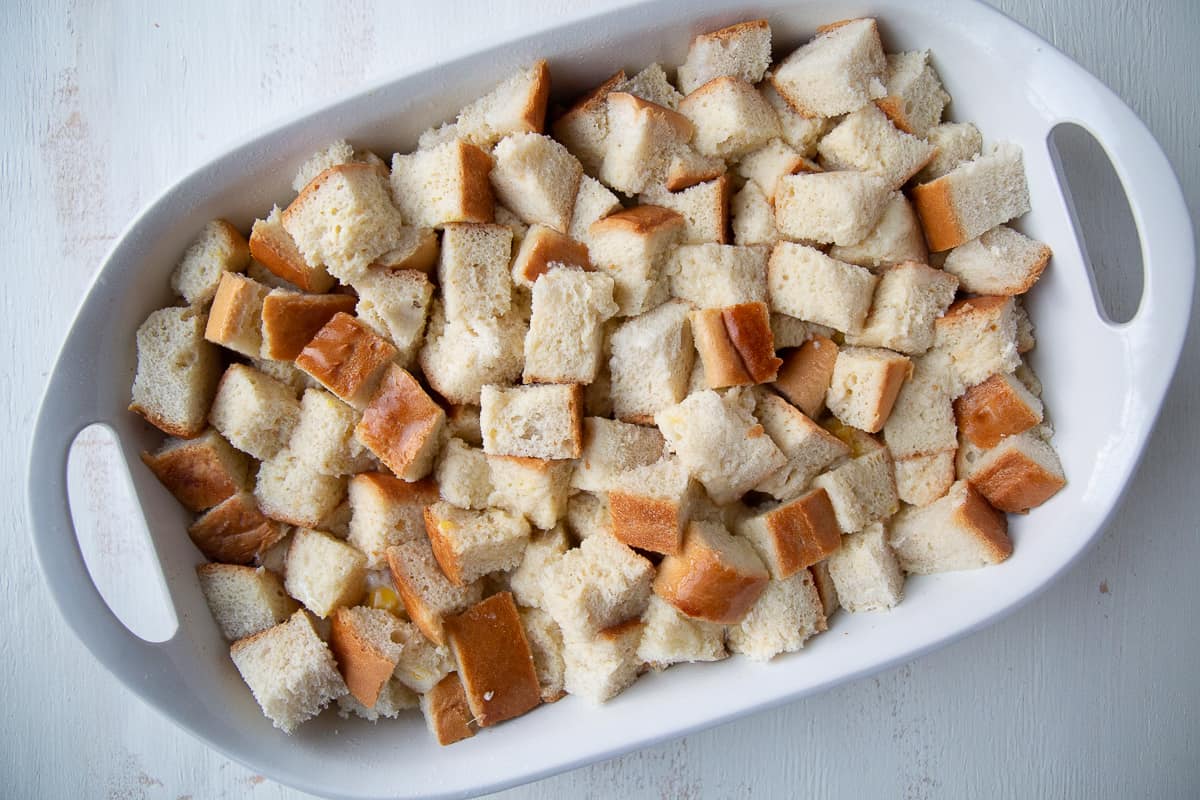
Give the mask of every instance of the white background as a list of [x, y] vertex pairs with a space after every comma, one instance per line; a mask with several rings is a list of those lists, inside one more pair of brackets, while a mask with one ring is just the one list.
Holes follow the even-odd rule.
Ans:
[[[204, 798], [301, 796], [207, 750], [125, 692], [71, 636], [50, 606], [30, 549], [24, 503], [28, 438], [44, 382], [78, 301], [108, 247], [132, 216], [170, 182], [272, 120], [354, 89], [364, 81], [416, 68], [453, 50], [543, 27], [586, 13], [561, 0], [423, 3], [258, 3], [104, 4], [24, 1], [5, 5], [0, 36], [0, 219], [0, 255], [8, 279], [0, 293], [0, 414], [7, 433], [0, 468], [5, 513], [0, 514], [0, 694], [5, 704], [0, 793], [14, 797]], [[1195, 324], [1141, 472], [1104, 538], [1070, 573], [1029, 606], [991, 629], [897, 670], [764, 714], [505, 793], [507, 798], [828, 796], [928, 798], [980, 796], [1193, 797], [1200, 793], [1200, 582], [1200, 492], [1200, 365]], [[1200, 32], [1200, 2], [1177, 0], [1148, 6], [1123, 0], [1003, 0], [996, 4], [1064, 50], [1117, 91], [1149, 124], [1179, 173], [1192, 210], [1200, 209], [1200, 64], [1194, 44]]]

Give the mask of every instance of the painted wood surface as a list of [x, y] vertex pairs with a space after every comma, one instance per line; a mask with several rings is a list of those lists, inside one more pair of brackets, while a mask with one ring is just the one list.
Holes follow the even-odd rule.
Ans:
[[[7, 4], [0, 39], [0, 187], [6, 284], [0, 295], [1, 410], [9, 445], [0, 465], [7, 509], [0, 520], [0, 618], [4, 628], [0, 690], [7, 711], [0, 774], [5, 796], [142, 798], [301, 797], [204, 748], [123, 690], [78, 644], [51, 608], [28, 545], [24, 496], [26, 452], [38, 397], [62, 337], [99, 259], [133, 215], [171, 181], [256, 128], [379, 77], [415, 67], [492, 38], [548, 26], [586, 12], [560, 0], [497, 0], [484, 12], [468, 0], [416, 3], [193, 4], [50, 2]], [[953, 798], [977, 796], [1194, 797], [1200, 790], [1200, 626], [1198, 473], [1200, 469], [1200, 343], [1193, 325], [1181, 367], [1140, 473], [1100, 544], [1051, 589], [1001, 624], [907, 666], [786, 707], [505, 793], [510, 798], [884, 797]], [[1180, 174], [1195, 219], [1200, 203], [1200, 65], [1193, 42], [1200, 31], [1200, 4], [1185, 0], [1145, 5], [1113, 0], [1000, 0], [999, 7], [1050, 40], [1115, 89], [1151, 126]]]

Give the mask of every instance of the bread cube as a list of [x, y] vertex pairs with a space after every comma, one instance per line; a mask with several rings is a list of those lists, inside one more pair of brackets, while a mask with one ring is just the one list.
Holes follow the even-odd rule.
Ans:
[[652, 63], [630, 78], [622, 82], [617, 91], [629, 93], [646, 101], [673, 110], [678, 108], [683, 96], [669, 80], [663, 67], [658, 63]]
[[743, 156], [737, 164], [737, 173], [748, 182], [755, 182], [769, 202], [773, 202], [778, 182], [781, 177], [802, 172], [820, 172], [821, 167], [801, 155], [794, 149], [776, 137], [758, 149]]
[[438, 500], [438, 486], [431, 481], [406, 482], [383, 472], [364, 472], [351, 477], [348, 484], [348, 500], [351, 513], [347, 541], [365, 554], [370, 570], [387, 568], [386, 549], [413, 539], [425, 539], [424, 508]]
[[952, 407], [950, 391], [952, 382], [943, 359], [935, 355], [914, 359], [912, 376], [901, 388], [883, 430], [884, 439], [895, 458], [901, 458], [953, 450], [957, 445], [958, 432]]
[[291, 361], [300, 355], [304, 348], [338, 312], [347, 314], [353, 310], [356, 302], [354, 296], [341, 294], [302, 294], [276, 288], [264, 297], [262, 309], [262, 354], [264, 358]]
[[557, 267], [572, 267], [582, 270], [592, 269], [587, 246], [581, 242], [540, 224], [533, 224], [523, 238], [512, 264], [512, 281], [529, 289], [540, 276]]
[[611, 512], [606, 495], [599, 495], [588, 492], [579, 492], [569, 497], [567, 510], [566, 527], [575, 540], [581, 542], [591, 536], [601, 533], [613, 534], [613, 525]]
[[797, 111], [775, 88], [772, 81], [768, 79], [759, 84], [759, 91], [778, 116], [781, 128], [781, 139], [804, 158], [811, 158], [815, 156], [817, 143], [828, 131], [832, 125], [832, 119], [820, 116], [808, 116]]
[[765, 431], [787, 459], [785, 464], [765, 478], [755, 487], [756, 491], [767, 493], [780, 500], [789, 500], [801, 494], [815, 476], [849, 454], [849, 448], [841, 441], [823, 429], [786, 400], [765, 390], [757, 390], [756, 396], [755, 414]]
[[846, 347], [839, 351], [826, 400], [829, 410], [843, 422], [871, 433], [883, 430], [902, 385], [911, 373], [911, 361], [906, 357], [884, 348]]
[[402, 652], [402, 622], [390, 612], [364, 606], [337, 608], [333, 613], [329, 645], [350, 692], [359, 703], [368, 708], [374, 707], [381, 693], [391, 678]]
[[469, 707], [464, 689], [457, 673], [451, 673], [443, 678], [428, 692], [420, 697], [420, 706], [428, 728], [435, 738], [439, 745], [446, 746], [473, 736], [475, 732], [475, 722]]
[[233, 643], [230, 649], [231, 658], [265, 714], [277, 727], [289, 734], [300, 724], [318, 714], [329, 702], [346, 693], [347, 688], [325, 643], [317, 634], [310, 619], [304, 611], [300, 609], [285, 622]]
[[488, 456], [492, 491], [487, 504], [526, 518], [531, 525], [543, 530], [553, 528], [561, 517], [565, 516], [574, 464], [571, 460], [550, 460], [505, 456]]
[[691, 473], [701, 482], [714, 502], [723, 505], [736, 500], [786, 463], [786, 459], [753, 415], [754, 399], [753, 394], [733, 391], [722, 396], [711, 390], [694, 393], [680, 403], [660, 411], [654, 418], [665, 438]]
[[898, 496], [902, 502], [919, 507], [926, 506], [945, 495], [955, 480], [955, 450], [947, 450], [926, 455], [915, 455], [896, 458], [894, 468]]
[[428, 275], [437, 262], [440, 246], [436, 231], [428, 227], [411, 227], [405, 226], [396, 232], [391, 249], [379, 256], [370, 266], [370, 272], [386, 272], [415, 271]]
[[255, 261], [259, 263], [277, 277], [306, 292], [320, 293], [329, 290], [336, 281], [320, 260], [310, 262], [304, 255], [297, 244], [283, 224], [281, 211], [275, 206], [266, 219], [256, 220], [253, 225], [249, 242], [249, 251]]
[[464, 107], [459, 113], [454, 127], [457, 135], [480, 147], [487, 148], [505, 136], [522, 133], [539, 134], [543, 131], [550, 84], [550, 73], [546, 60], [540, 59], [530, 66], [516, 71], [488, 93]]
[[825, 168], [839, 170], [858, 170], [883, 177], [891, 189], [899, 189], [928, 163], [935, 153], [934, 147], [922, 139], [898, 129], [876, 105], [866, 105], [845, 117], [819, 143], [818, 150]]
[[554, 703], [564, 695], [565, 665], [563, 657], [563, 643], [561, 633], [551, 617], [539, 608], [519, 608], [518, 611], [530, 649], [541, 691], [542, 703]]
[[141, 459], [162, 483], [188, 510], [196, 512], [204, 511], [235, 494], [249, 489], [248, 461], [245, 455], [232, 447], [216, 430], [210, 428], [194, 440], [170, 438], [153, 454], [142, 452]]
[[962, 290], [973, 293], [987, 295], [1018, 295], [1027, 292], [1038, 280], [1050, 259], [1051, 251], [1048, 246], [1031, 239], [1004, 225], [1000, 225], [951, 250], [946, 256], [945, 271], [958, 277]]
[[948, 360], [952, 396], [957, 397], [969, 387], [985, 380], [995, 374], [1011, 373], [1021, 361], [1017, 346], [1017, 323], [1014, 303], [1012, 297], [984, 296], [965, 299], [952, 305], [943, 316], [935, 321], [934, 348]]
[[571, 479], [571, 489], [593, 492], [604, 492], [611, 489], [615, 480], [624, 472], [659, 461], [663, 454], [664, 440], [657, 428], [630, 424], [598, 417], [586, 417], [583, 421], [583, 448]]
[[608, 94], [605, 102], [606, 120], [604, 154], [596, 177], [611, 189], [628, 194], [635, 194], [666, 180], [676, 153], [686, 148], [694, 133], [694, 125], [682, 114], [624, 91], [615, 91]]
[[171, 288], [190, 305], [205, 305], [214, 297], [224, 273], [229, 272], [239, 273], [244, 272], [249, 263], [250, 253], [246, 239], [229, 221], [218, 219], [207, 223], [195, 240], [190, 244], [171, 277]]
[[1067, 483], [1058, 455], [1051, 445], [1037, 434], [1036, 429], [1006, 437], [995, 447], [985, 451], [975, 460], [967, 476], [971, 484], [997, 509], [1008, 512], [1024, 512], [1046, 502]]
[[876, 522], [857, 533], [843, 537], [842, 545], [828, 560], [828, 571], [835, 587], [838, 603], [852, 613], [866, 612], [890, 609], [900, 602], [903, 596], [904, 575], [896, 555], [887, 541], [887, 535], [882, 523]]
[[364, 409], [388, 366], [398, 354], [396, 348], [363, 323], [347, 313], [338, 312], [316, 333], [295, 359], [297, 366], [342, 400], [360, 411]]
[[286, 386], [250, 367], [240, 364], [232, 364], [221, 378], [209, 415], [212, 425], [236, 448], [258, 459], [270, 459], [287, 444], [300, 417], [300, 403]]
[[637, 652], [644, 625], [640, 620], [629, 620], [606, 629], [587, 639], [565, 639], [563, 654], [565, 671], [564, 684], [567, 693], [579, 696], [593, 704], [600, 704], [617, 695], [635, 681], [639, 673], [641, 665]]
[[693, 520], [688, 526], [680, 553], [666, 556], [660, 564], [654, 583], [654, 593], [688, 616], [722, 624], [736, 624], [744, 618], [766, 587], [770, 576], [752, 546], [744, 539], [732, 536], [720, 522]]
[[362, 598], [365, 591], [366, 558], [360, 551], [326, 533], [302, 528], [295, 533], [288, 552], [285, 585], [288, 593], [320, 618], [327, 618], [337, 607], [354, 605]]
[[607, 493], [612, 535], [624, 544], [651, 552], [670, 554], [678, 552], [695, 502], [695, 487], [686, 467], [675, 457], [667, 457], [649, 464], [635, 467], [614, 476]]
[[520, 563], [509, 575], [509, 587], [517, 603], [524, 608], [543, 608], [547, 567], [565, 553], [571, 546], [564, 527], [557, 526], [549, 530], [535, 532], [525, 550]]
[[830, 257], [874, 270], [911, 261], [923, 264], [927, 262], [929, 256], [921, 226], [910, 203], [902, 193], [896, 192], [888, 201], [877, 224], [865, 238], [856, 244], [844, 246], [833, 245], [829, 251]]
[[559, 384], [512, 387], [484, 386], [481, 395], [481, 424], [484, 451], [491, 455], [505, 455], [549, 459], [577, 458], [582, 451], [582, 397], [578, 384]]
[[512, 285], [509, 272], [512, 238], [510, 230], [502, 225], [453, 223], [445, 226], [438, 269], [438, 278], [447, 318], [471, 322], [486, 321], [507, 313], [511, 306]]
[[855, 111], [873, 100], [885, 95], [886, 62], [875, 19], [848, 20], [823, 26], [813, 40], [792, 53], [776, 66], [770, 78], [774, 88], [799, 113], [814, 117], [831, 117]]
[[695, 244], [707, 242], [724, 243], [729, 242], [729, 211], [732, 186], [729, 176], [722, 175], [714, 179], [698, 183], [678, 191], [672, 191], [660, 184], [649, 187], [638, 196], [639, 204], [657, 206], [675, 211], [683, 216], [685, 224], [680, 241], [686, 244]]
[[204, 563], [196, 568], [202, 593], [223, 636], [232, 642], [260, 632], [287, 620], [299, 605], [287, 595], [278, 576], [262, 568], [219, 563]]
[[724, 308], [705, 308], [692, 311], [691, 321], [695, 344], [703, 366], [707, 388], [724, 388], [730, 386], [751, 385], [775, 380], [782, 361], [775, 356], [775, 347], [769, 321], [769, 310], [764, 302], [741, 304]]
[[623, 322], [611, 337], [612, 355], [610, 361], [613, 409], [616, 417], [623, 421], [649, 425], [657, 412], [682, 400], [687, 394], [687, 385], [695, 355], [688, 305], [678, 301], [670, 301], [649, 312]]
[[[585, 93], [553, 123], [554, 138], [565, 145], [570, 152], [578, 158], [589, 176], [598, 175], [605, 153], [608, 128], [607, 111], [607, 97], [611, 92], [620, 91], [620, 86], [626, 82], [626, 75], [623, 70], [612, 75], [600, 85]], [[586, 177], [581, 184], [581, 195], [587, 182]]]
[[810, 418], [817, 418], [825, 406], [825, 399], [832, 377], [838, 354], [838, 346], [832, 340], [820, 335], [816, 335], [787, 356], [772, 387]]
[[394, 271], [373, 269], [357, 281], [355, 287], [359, 296], [355, 311], [360, 320], [396, 347], [398, 363], [402, 366], [412, 363], [421, 344], [433, 293], [433, 285], [424, 273], [409, 269]]
[[344, 139], [339, 139], [332, 142], [324, 148], [315, 152], [301, 165], [292, 181], [292, 189], [299, 194], [313, 179], [326, 170], [332, 167], [356, 161], [354, 148]]
[[129, 409], [169, 435], [193, 439], [203, 431], [219, 378], [220, 360], [217, 348], [203, 339], [208, 316], [193, 307], [172, 307], [153, 311], [137, 330], [137, 366]]
[[429, 385], [451, 404], [479, 406], [482, 387], [486, 384], [507, 385], [519, 380], [523, 366], [523, 344], [528, 328], [528, 318], [514, 308], [507, 314], [486, 324], [472, 326], [461, 320], [446, 320], [440, 301], [435, 301], [431, 312], [425, 343], [418, 356], [418, 362]]
[[891, 187], [887, 179], [871, 173], [843, 170], [828, 172], [811, 172], [783, 176], [777, 181], [774, 201], [776, 225], [780, 234], [785, 238], [839, 245], [854, 245], [866, 238], [878, 223], [891, 196]]
[[1011, 555], [1013, 546], [1007, 532], [1007, 520], [1004, 514], [994, 509], [967, 481], [959, 481], [953, 485], [945, 496], [922, 508], [908, 507], [899, 512], [890, 524], [889, 542], [905, 572], [912, 574], [927, 574], [977, 568], [1002, 562]]
[[[442, 646], [446, 641], [443, 624], [445, 618], [464, 610], [482, 598], [482, 585], [477, 581], [462, 585], [453, 584], [443, 572], [436, 559], [429, 538], [423, 536], [405, 540], [386, 549], [386, 558], [393, 582], [408, 614], [426, 639]], [[416, 689], [411, 676], [405, 682]]]
[[867, 317], [878, 278], [866, 269], [832, 259], [813, 248], [789, 242], [780, 242], [773, 250], [768, 263], [768, 293], [772, 310], [849, 333], [860, 332]]
[[397, 154], [393, 157], [391, 175], [392, 193], [406, 221], [412, 225], [437, 228], [454, 222], [491, 223], [494, 218], [494, 202], [489, 176], [493, 163], [490, 155], [471, 143], [457, 139], [407, 155]]
[[941, 177], [913, 188], [912, 198], [932, 251], [944, 251], [972, 240], [991, 229], [1029, 211], [1030, 205], [1021, 149], [1013, 143], [999, 143], [990, 152], [960, 165]]
[[1041, 423], [1043, 419], [1043, 406], [1041, 400], [1036, 396], [1020, 381], [1012, 375], [998, 374], [970, 388], [954, 402], [954, 412], [959, 431], [973, 444], [982, 448], [993, 448], [1005, 437], [1021, 433]]
[[944, 108], [950, 101], [950, 96], [943, 88], [939, 78], [929, 61], [929, 50], [887, 54], [886, 96], [875, 100], [876, 104], [898, 129], [922, 138], [940, 122]]
[[585, 243], [589, 241], [591, 225], [612, 214], [622, 210], [619, 199], [601, 183], [586, 173], [581, 178], [567, 233], [572, 239]]
[[754, 605], [740, 623], [729, 628], [727, 640], [731, 652], [743, 654], [755, 661], [766, 661], [781, 653], [794, 652], [802, 648], [805, 642], [814, 635], [827, 629], [825, 613], [811, 574], [805, 569], [788, 578], [771, 580]]
[[[670, 160], [665, 179], [661, 183], [651, 184], [646, 187], [646, 192], [659, 192], [663, 190], [681, 195], [688, 188], [715, 181], [726, 173], [726, 162], [718, 156], [703, 156], [690, 146], [679, 146], [675, 150]], [[728, 208], [728, 196], [733, 187], [728, 185], [716, 184], [692, 198], [688, 196], [680, 199], [701, 210], [714, 208], [715, 200], [719, 200]]]
[[680, 91], [687, 95], [717, 77], [733, 76], [753, 85], [761, 81], [771, 61], [771, 29], [766, 19], [743, 22], [714, 31], [696, 36], [691, 42], [685, 62], [678, 67], [677, 76]]
[[874, 522], [892, 515], [897, 510], [899, 502], [896, 490], [892, 457], [887, 448], [879, 448], [854, 458], [814, 479], [811, 486], [826, 490], [833, 505], [838, 524], [844, 533], [856, 533]]
[[602, 359], [604, 323], [618, 312], [618, 308], [613, 298], [614, 280], [606, 274], [565, 269], [556, 269], [537, 280], [533, 288], [533, 310], [529, 331], [525, 340], [525, 362], [523, 380], [532, 383], [568, 383], [587, 384], [594, 380]]
[[596, 269], [612, 277], [615, 285], [613, 295], [621, 316], [635, 316], [656, 307], [668, 298], [667, 283], [663, 277], [664, 268], [668, 262], [670, 249], [678, 242], [686, 226], [683, 216], [676, 212], [659, 206], [643, 205], [613, 214], [593, 224], [589, 230], [589, 255]]
[[492, 154], [495, 162], [490, 174], [491, 183], [497, 199], [527, 224], [541, 224], [565, 234], [568, 230], [583, 169], [579, 161], [561, 144], [546, 136], [535, 133], [516, 133], [502, 139], [495, 147]]
[[522, 517], [499, 509], [476, 511], [456, 508], [443, 500], [425, 508], [426, 530], [436, 558], [447, 578], [456, 586], [464, 586], [491, 572], [508, 570], [517, 566], [530, 537], [530, 527]]
[[261, 463], [254, 490], [255, 497], [262, 512], [273, 519], [304, 527], [318, 527], [342, 501], [346, 493], [346, 478], [326, 475], [310, 469], [287, 447]]
[[254, 497], [246, 492], [240, 492], [229, 497], [196, 519], [188, 528], [189, 537], [205, 557], [213, 561], [232, 564], [248, 564], [286, 536], [287, 530], [286, 526], [265, 516], [259, 509]]
[[684, 300], [698, 308], [721, 308], [746, 303], [761, 303], [766, 301], [766, 266], [767, 252], [765, 248], [704, 243], [681, 245], [675, 250], [668, 269], [671, 295]]
[[308, 389], [301, 399], [299, 417], [289, 440], [289, 449], [309, 469], [327, 475], [342, 475], [351, 474], [369, 467], [369, 458], [363, 447], [353, 436], [359, 414], [324, 390]]
[[982, 153], [982, 136], [975, 124], [967, 123], [943, 123], [930, 128], [925, 136], [929, 143], [936, 148], [935, 154], [928, 164], [916, 177], [917, 183], [929, 183], [941, 177], [960, 165], [973, 159]]
[[724, 626], [703, 620], [691, 618], [683, 614], [672, 605], [656, 595], [652, 595], [642, 618], [643, 628], [637, 651], [638, 660], [660, 670], [677, 663], [717, 661], [727, 657]]
[[732, 197], [731, 208], [733, 241], [737, 246], [774, 245], [779, 237], [775, 222], [774, 209], [756, 182], [749, 181]]
[[445, 412], [434, 402], [410, 373], [393, 364], [386, 371], [355, 429], [355, 436], [390, 469], [404, 480], [415, 481], [429, 474], [433, 467], [445, 424]]
[[258, 357], [262, 349], [262, 303], [269, 289], [253, 280], [233, 272], [223, 272], [211, 305], [205, 331], [205, 339], [252, 358]]
[[473, 718], [483, 728], [524, 714], [541, 703], [541, 693], [531, 651], [511, 593], [502, 592], [491, 596], [445, 622], [448, 644], [454, 656]]
[[841, 534], [832, 505], [826, 492], [818, 487], [788, 502], [773, 506], [737, 521], [735, 526], [737, 532], [751, 543], [775, 580], [784, 580], [825, 559], [841, 545]]
[[933, 345], [935, 320], [943, 315], [953, 301], [958, 282], [954, 275], [914, 262], [907, 262], [882, 271], [876, 287], [872, 307], [861, 331], [846, 337], [847, 343], [872, 347], [884, 347], [914, 355], [922, 354]]
[[757, 149], [781, 133], [778, 117], [769, 105], [750, 83], [738, 77], [722, 76], [713, 79], [695, 89], [680, 101], [679, 111], [696, 126], [692, 144], [702, 155], [731, 159], [736, 159]]
[[443, 499], [461, 508], [480, 510], [487, 507], [492, 490], [492, 482], [488, 460], [481, 449], [470, 447], [460, 439], [450, 438], [440, 452], [435, 472], [437, 485]]
[[565, 641], [590, 639], [602, 630], [639, 617], [646, 607], [655, 570], [648, 560], [637, 554], [608, 533], [601, 532], [587, 537], [578, 548], [572, 549], [548, 564], [544, 570], [543, 609], [552, 616], [561, 629]]

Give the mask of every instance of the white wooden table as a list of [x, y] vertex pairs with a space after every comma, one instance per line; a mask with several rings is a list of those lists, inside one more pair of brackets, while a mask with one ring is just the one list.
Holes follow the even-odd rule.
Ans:
[[[222, 0], [201, 4], [30, 2], [7, 3], [0, 38], [0, 117], [5, 135], [0, 171], [6, 285], [0, 293], [0, 352], [6, 373], [0, 392], [7, 444], [0, 470], [7, 514], [0, 516], [1, 695], [7, 711], [0, 755], [0, 793], [13, 797], [203, 798], [300, 796], [209, 751], [133, 698], [91, 659], [51, 610], [27, 541], [24, 493], [28, 436], [44, 380], [79, 299], [106, 249], [135, 212], [172, 180], [273, 119], [356, 87], [365, 79], [396, 73], [493, 36], [544, 27], [583, 12], [563, 0], [502, 0], [483, 13], [467, 0], [419, 4], [289, 2], [273, 9]], [[1194, 797], [1200, 792], [1200, 582], [1199, 491], [1200, 346], [1194, 325], [1181, 367], [1140, 473], [1105, 537], [1068, 575], [1025, 609], [983, 633], [896, 670], [784, 708], [505, 793], [505, 797], [965, 797], [969, 796]], [[1176, 0], [1130, 11], [1123, 1], [1000, 0], [1000, 7], [1054, 42], [1109, 84], [1150, 124], [1179, 172], [1192, 209], [1200, 209], [1200, 64], [1193, 41], [1200, 32], [1200, 3]]]

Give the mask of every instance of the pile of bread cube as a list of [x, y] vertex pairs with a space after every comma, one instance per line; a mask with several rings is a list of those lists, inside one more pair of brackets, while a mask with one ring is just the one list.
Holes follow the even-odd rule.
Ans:
[[207, 561], [196, 572], [234, 662], [268, 718], [287, 733], [334, 702], [340, 714], [381, 720], [418, 707], [443, 745], [572, 693], [598, 704], [622, 691], [647, 670], [738, 655], [762, 661], [801, 649], [836, 613], [883, 611], [901, 602], [906, 576], [997, 565], [1013, 553], [1005, 512], [1028, 512], [1065, 485], [1027, 353], [1035, 342], [1021, 299], [1047, 266], [1051, 250], [1004, 224], [1030, 210], [1020, 148], [1004, 143], [985, 149], [974, 125], [941, 121], [949, 99], [926, 51], [885, 54], [875, 19], [852, 19], [823, 27], [810, 42], [773, 63], [770, 25], [759, 19], [695, 37], [673, 83], [657, 63], [630, 77], [621, 71], [547, 119], [551, 78], [545, 61], [519, 71], [389, 163], [338, 140], [299, 169], [294, 200], [254, 221], [248, 237], [223, 219], [208, 224], [184, 255], [170, 281], [182, 303], [153, 312], [137, 332], [138, 364], [130, 409], [173, 437], [143, 461], [196, 517], [187, 532]]

